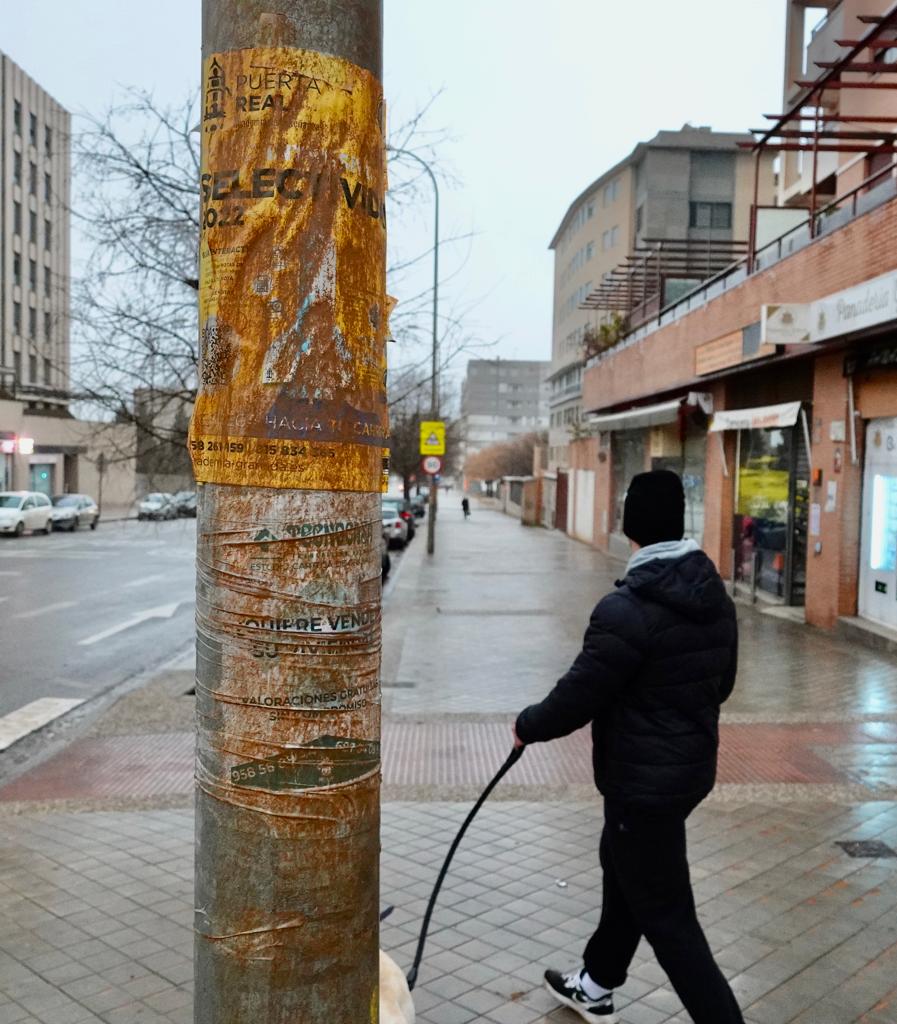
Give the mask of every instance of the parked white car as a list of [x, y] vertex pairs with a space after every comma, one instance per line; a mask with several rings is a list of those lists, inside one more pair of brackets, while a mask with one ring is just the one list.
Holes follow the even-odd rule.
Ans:
[[89, 496], [82, 494], [55, 495], [52, 500], [52, 510], [53, 526], [54, 530], [66, 530], [73, 531], [80, 526], [88, 526], [92, 529], [96, 528], [100, 513], [97, 505]]
[[49, 497], [41, 493], [25, 491], [0, 491], [0, 533], [9, 533], [20, 536], [27, 530], [49, 534], [52, 527], [52, 508]]
[[177, 517], [177, 511], [171, 493], [155, 492], [149, 494], [138, 503], [137, 510], [137, 518], [158, 520], [163, 519], [173, 519]]
[[388, 546], [405, 547], [409, 539], [409, 526], [406, 520], [401, 516], [402, 504], [400, 500], [385, 498], [381, 502], [383, 536]]

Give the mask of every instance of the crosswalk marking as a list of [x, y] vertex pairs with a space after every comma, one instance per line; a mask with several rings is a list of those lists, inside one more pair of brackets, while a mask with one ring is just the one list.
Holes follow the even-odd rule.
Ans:
[[40, 698], [0, 718], [0, 751], [7, 749], [12, 744], [83, 703], [81, 699], [61, 698]]

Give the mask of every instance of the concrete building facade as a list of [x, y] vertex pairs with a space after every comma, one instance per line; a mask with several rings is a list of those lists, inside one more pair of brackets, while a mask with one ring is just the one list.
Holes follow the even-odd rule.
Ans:
[[461, 436], [464, 456], [493, 444], [525, 434], [546, 430], [548, 424], [548, 393], [546, 379], [550, 363], [546, 361], [488, 359], [475, 359], [468, 362], [466, 375], [462, 384], [461, 405]]
[[[569, 443], [586, 429], [582, 421], [582, 378], [586, 332], [612, 320], [609, 311], [582, 309], [584, 302], [639, 248], [657, 241], [728, 243], [747, 239], [753, 183], [753, 162], [750, 154], [739, 149], [737, 144], [752, 140], [750, 134], [715, 132], [709, 128], [686, 125], [680, 131], [662, 131], [594, 181], [571, 203], [549, 246], [555, 253], [548, 468], [551, 473], [567, 468]], [[764, 160], [761, 179], [762, 198], [772, 200], [773, 176], [771, 158]], [[668, 302], [677, 297], [676, 282], [669, 282]], [[693, 280], [679, 282], [679, 292], [694, 284]]]
[[0, 53], [0, 387], [7, 396], [25, 398], [33, 409], [66, 405], [69, 381], [70, 279], [70, 114], [5, 54]]
[[0, 52], [0, 489], [35, 490], [51, 495], [67, 492], [85, 492], [102, 501], [104, 516], [129, 514], [136, 498], [134, 460], [122, 454], [136, 450], [135, 429], [128, 425], [80, 421], [70, 413], [70, 114], [11, 59]]

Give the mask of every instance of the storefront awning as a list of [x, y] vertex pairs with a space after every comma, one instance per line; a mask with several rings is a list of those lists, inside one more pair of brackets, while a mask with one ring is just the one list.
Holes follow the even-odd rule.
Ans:
[[719, 411], [714, 414], [709, 430], [715, 432], [729, 430], [774, 428], [795, 426], [800, 413], [801, 402], [797, 401], [775, 405], [745, 409]]
[[656, 426], [676, 422], [681, 405], [700, 407], [708, 415], [712, 410], [712, 396], [702, 392], [691, 392], [683, 397], [649, 406], [644, 406], [618, 413], [600, 416], [588, 416], [586, 422], [602, 431], [627, 430]]

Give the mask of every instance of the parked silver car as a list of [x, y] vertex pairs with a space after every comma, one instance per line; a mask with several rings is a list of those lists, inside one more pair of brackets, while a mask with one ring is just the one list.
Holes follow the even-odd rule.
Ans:
[[409, 541], [409, 529], [407, 521], [402, 516], [402, 500], [384, 498], [381, 503], [383, 536], [389, 546], [404, 548]]
[[88, 526], [95, 530], [100, 516], [100, 511], [94, 500], [85, 494], [65, 494], [53, 496], [52, 501], [52, 508], [53, 529], [73, 531], [80, 526]]
[[177, 511], [171, 494], [162, 492], [154, 492], [147, 495], [137, 505], [137, 518], [141, 520], [150, 519], [154, 520], [173, 519], [177, 517]]

